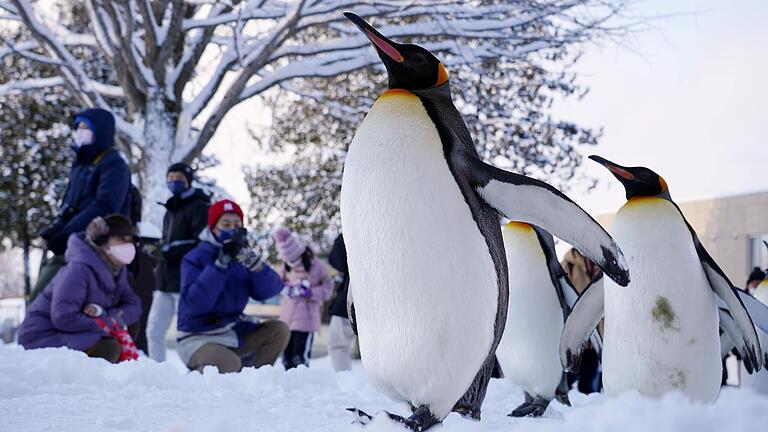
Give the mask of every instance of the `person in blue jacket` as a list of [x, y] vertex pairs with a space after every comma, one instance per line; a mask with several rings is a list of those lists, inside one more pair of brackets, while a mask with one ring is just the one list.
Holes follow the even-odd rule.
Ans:
[[284, 284], [276, 272], [265, 263], [261, 254], [247, 245], [246, 233], [243, 227], [243, 212], [235, 202], [222, 199], [211, 206], [208, 213], [208, 225], [199, 236], [201, 242], [183, 257], [181, 268], [181, 288], [178, 311], [178, 328], [177, 351], [182, 360], [190, 370], [202, 370], [206, 365], [215, 366], [220, 373], [238, 372], [245, 366], [257, 367], [274, 363], [287, 345], [291, 333], [285, 323], [275, 320], [260, 322], [242, 313], [249, 299], [265, 300], [279, 294]]
[[65, 263], [65, 253], [69, 236], [73, 233], [84, 231], [89, 222], [97, 217], [117, 213], [129, 216], [131, 211], [130, 186], [130, 172], [127, 164], [114, 147], [115, 125], [114, 116], [108, 111], [101, 109], [88, 109], [76, 115], [74, 119], [74, 144], [72, 148], [77, 156], [69, 174], [67, 186], [56, 221], [40, 233], [41, 237], [46, 240], [47, 248], [55, 255], [44, 264], [29, 300], [31, 302], [38, 293], [42, 291]]

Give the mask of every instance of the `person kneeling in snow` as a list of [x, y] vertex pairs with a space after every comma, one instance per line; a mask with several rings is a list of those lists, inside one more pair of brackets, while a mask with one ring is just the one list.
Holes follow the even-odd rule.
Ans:
[[275, 320], [258, 322], [244, 315], [243, 311], [250, 297], [257, 300], [265, 300], [278, 294], [283, 286], [279, 275], [265, 263], [261, 254], [247, 245], [246, 232], [243, 228], [243, 212], [237, 204], [229, 200], [221, 200], [209, 207], [208, 226], [200, 234], [200, 244], [184, 256], [181, 267], [181, 293], [179, 301], [177, 352], [190, 370], [199, 370], [208, 365], [215, 366], [220, 373], [237, 372], [245, 366], [257, 367], [274, 363], [287, 344], [290, 332], [286, 324]]
[[125, 328], [125, 324], [133, 324], [139, 319], [142, 309], [139, 299], [128, 284], [126, 265], [132, 261], [135, 255], [135, 230], [129, 219], [121, 214], [112, 214], [103, 218], [98, 216], [89, 223], [85, 232], [72, 234], [68, 239], [65, 265], [30, 306], [26, 318], [19, 329], [19, 343], [26, 349], [64, 347], [85, 352], [88, 356], [103, 358], [113, 363], [135, 357], [135, 347]]
[[309, 366], [309, 361], [314, 333], [320, 329], [322, 304], [329, 299], [332, 293], [333, 282], [328, 274], [325, 266], [314, 254], [312, 250], [301, 242], [288, 228], [280, 227], [273, 232], [279, 254], [284, 263], [280, 273], [284, 285], [280, 319], [288, 324], [291, 331], [290, 341], [283, 354], [283, 361], [286, 369], [294, 368], [300, 365]]

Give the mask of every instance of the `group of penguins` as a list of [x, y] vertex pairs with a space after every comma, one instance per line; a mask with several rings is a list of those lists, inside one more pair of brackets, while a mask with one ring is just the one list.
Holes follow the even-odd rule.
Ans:
[[[589, 343], [602, 354], [604, 391], [609, 396], [632, 389], [652, 398], [676, 390], [697, 401], [710, 402], [717, 397], [721, 382], [723, 354], [735, 349], [749, 372], [758, 372], [765, 362], [755, 325], [768, 333], [768, 307], [748, 294], [736, 289], [705, 249], [673, 200], [664, 179], [646, 167], [625, 167], [596, 156], [589, 157], [609, 170], [625, 187], [627, 202], [616, 214], [612, 236], [568, 197], [546, 183], [491, 166], [480, 159], [465, 122], [453, 104], [446, 69], [434, 55], [418, 45], [393, 43], [357, 15], [344, 13], [372, 43], [388, 71], [389, 89], [376, 101], [356, 132], [345, 161], [341, 194], [341, 219], [346, 243], [350, 281], [348, 303], [352, 325], [358, 336], [364, 370], [371, 383], [390, 398], [410, 404], [410, 416], [382, 412], [416, 432], [440, 423], [452, 410], [478, 421], [496, 356], [505, 375], [525, 390], [525, 400], [510, 416], [540, 416], [553, 398], [568, 403], [565, 371], [576, 369], [582, 350]], [[603, 270], [579, 297], [556, 258], [553, 234], [572, 245]], [[374, 417], [360, 410], [351, 409], [363, 424]], [[596, 330], [604, 317], [604, 339]]]

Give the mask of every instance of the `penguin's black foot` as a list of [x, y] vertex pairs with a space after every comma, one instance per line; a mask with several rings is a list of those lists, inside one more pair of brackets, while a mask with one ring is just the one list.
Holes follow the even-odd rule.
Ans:
[[428, 406], [420, 406], [414, 410], [412, 415], [407, 418], [384, 411], [390, 419], [402, 424], [409, 429], [415, 432], [422, 432], [439, 423], [439, 422], [429, 410]]
[[373, 416], [372, 416], [361, 410], [356, 408], [347, 408], [346, 410], [353, 413], [357, 417], [353, 420], [353, 424], [357, 424], [366, 425], [373, 420]]
[[514, 411], [507, 416], [514, 417], [541, 417], [545, 412], [550, 402], [540, 397], [537, 397], [531, 401], [527, 401], [523, 403], [513, 410]]

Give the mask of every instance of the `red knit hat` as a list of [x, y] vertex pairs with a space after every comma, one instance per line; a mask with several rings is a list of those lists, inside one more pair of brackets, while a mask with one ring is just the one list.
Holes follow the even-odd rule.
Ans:
[[232, 213], [237, 214], [242, 221], [244, 217], [243, 212], [238, 204], [233, 201], [226, 199], [217, 202], [210, 206], [208, 214], [208, 225], [209, 229], [213, 229], [216, 224], [222, 215], [226, 213]]

